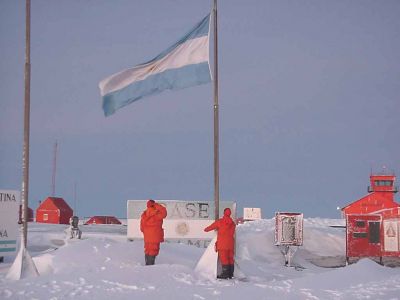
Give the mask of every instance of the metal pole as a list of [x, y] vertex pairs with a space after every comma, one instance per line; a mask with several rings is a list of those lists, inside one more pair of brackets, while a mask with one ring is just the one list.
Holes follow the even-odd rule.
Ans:
[[52, 181], [52, 189], [51, 194], [54, 198], [55, 195], [56, 185], [56, 178], [57, 160], [57, 151], [58, 145], [57, 140], [55, 141], [54, 150], [53, 164]]
[[75, 180], [73, 187], [73, 191], [74, 207], [74, 215], [76, 215], [77, 217], [78, 213], [77, 215], [76, 200], [77, 188], [77, 184]]
[[214, 0], [213, 16], [214, 26], [214, 193], [215, 215], [215, 220], [219, 219], [219, 115], [218, 92], [218, 41], [217, 18], [217, 0]]
[[21, 193], [22, 201], [23, 218], [22, 222], [23, 228], [23, 244], [25, 249], [27, 244], [28, 214], [28, 204], [29, 182], [29, 144], [30, 122], [30, 56], [30, 0], [26, 0], [26, 41], [25, 64], [25, 80], [24, 115], [24, 130], [23, 153], [23, 160], [22, 164], [23, 178]]

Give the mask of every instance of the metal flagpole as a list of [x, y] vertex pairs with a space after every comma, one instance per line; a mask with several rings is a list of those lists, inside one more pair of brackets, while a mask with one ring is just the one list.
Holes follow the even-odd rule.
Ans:
[[22, 198], [23, 220], [23, 242], [25, 249], [27, 244], [28, 210], [28, 203], [29, 181], [29, 148], [30, 126], [30, 67], [31, 69], [30, 60], [30, 0], [26, 0], [26, 40], [25, 63], [25, 86], [24, 109], [24, 130], [23, 153], [23, 165], [22, 163], [23, 179], [21, 193]]
[[30, 0], [26, 0], [26, 41], [25, 64], [25, 84], [24, 107], [24, 130], [23, 153], [23, 159], [22, 166], [23, 178], [21, 191], [22, 207], [22, 238], [20, 249], [13, 263], [7, 273], [6, 277], [7, 279], [16, 280], [32, 277], [37, 277], [39, 274], [35, 265], [27, 249], [28, 209], [29, 177], [29, 144], [30, 122], [30, 67], [31, 69], [30, 60], [30, 18], [31, 20]]
[[214, 0], [213, 14], [214, 28], [214, 90], [214, 193], [215, 215], [215, 220], [219, 219], [219, 115], [218, 92], [218, 40], [217, 17], [217, 0]]

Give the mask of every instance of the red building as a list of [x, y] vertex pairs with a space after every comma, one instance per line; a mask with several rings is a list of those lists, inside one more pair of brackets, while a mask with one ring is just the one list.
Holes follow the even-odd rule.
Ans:
[[63, 198], [53, 197], [48, 197], [40, 204], [36, 211], [36, 222], [42, 223], [63, 224], [69, 224], [69, 220], [72, 215], [73, 217], [73, 211]]
[[394, 195], [399, 189], [394, 185], [395, 179], [394, 174], [390, 175], [384, 174], [370, 176], [371, 185], [368, 189], [369, 194], [354, 202], [342, 208], [342, 212], [346, 219], [346, 256], [348, 262], [353, 258], [370, 257], [379, 259], [382, 264], [384, 257], [400, 258], [400, 205], [394, 201]]
[[116, 217], [112, 216], [92, 216], [85, 224], [85, 225], [92, 224], [121, 224], [121, 223]]
[[[34, 218], [33, 214], [33, 210], [32, 209], [28, 207], [28, 212], [27, 221], [29, 222], [33, 222]], [[22, 205], [20, 205], [19, 208], [19, 223], [22, 223]]]
[[396, 215], [399, 208], [400, 210], [400, 205], [394, 201], [394, 194], [397, 193], [398, 189], [394, 184], [396, 178], [394, 174], [392, 175], [381, 174], [377, 175], [370, 175], [370, 184], [371, 184], [368, 188], [369, 193], [365, 196], [354, 202], [342, 208], [341, 209], [344, 217], [350, 214], [368, 214], [375, 213], [379, 211], [385, 211], [385, 214], [391, 214], [391, 210]]

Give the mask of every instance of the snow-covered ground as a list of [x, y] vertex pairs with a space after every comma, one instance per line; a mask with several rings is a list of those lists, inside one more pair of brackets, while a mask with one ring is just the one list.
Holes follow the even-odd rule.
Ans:
[[29, 223], [28, 249], [40, 273], [38, 278], [10, 281], [5, 277], [14, 259], [6, 256], [5, 263], [0, 264], [0, 299], [152, 299], [325, 299], [400, 299], [400, 268], [385, 267], [365, 258], [352, 265], [344, 266], [345, 241], [344, 236], [344, 229], [330, 227], [330, 225], [341, 225], [341, 220], [323, 219], [314, 218], [304, 220], [304, 244], [296, 253], [293, 262], [294, 267], [283, 267], [283, 254], [274, 245], [274, 220], [270, 219], [241, 224], [237, 228], [237, 251], [236, 258], [241, 270], [246, 276], [247, 280], [221, 280], [209, 279], [194, 269], [205, 250], [187, 245], [171, 243], [163, 243], [155, 266], [144, 266], [143, 242], [139, 241], [127, 242], [126, 237], [126, 227], [117, 225], [96, 225], [80, 226], [83, 232], [83, 240], [68, 240], [66, 232], [67, 226]]

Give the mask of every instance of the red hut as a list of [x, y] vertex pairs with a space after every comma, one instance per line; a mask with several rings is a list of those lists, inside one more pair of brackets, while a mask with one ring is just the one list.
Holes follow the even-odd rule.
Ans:
[[63, 198], [53, 197], [48, 197], [40, 204], [36, 211], [36, 222], [44, 223], [61, 224], [69, 224], [69, 218], [73, 215], [73, 211]]
[[384, 257], [393, 257], [400, 258], [400, 205], [394, 201], [394, 195], [399, 189], [394, 185], [395, 175], [379, 174], [370, 176], [371, 185], [368, 189], [369, 194], [341, 209], [346, 219], [346, 252], [347, 262], [353, 258], [370, 257], [379, 259], [382, 264]]
[[92, 216], [85, 224], [85, 225], [92, 224], [121, 224], [121, 223], [116, 217], [112, 216]]

